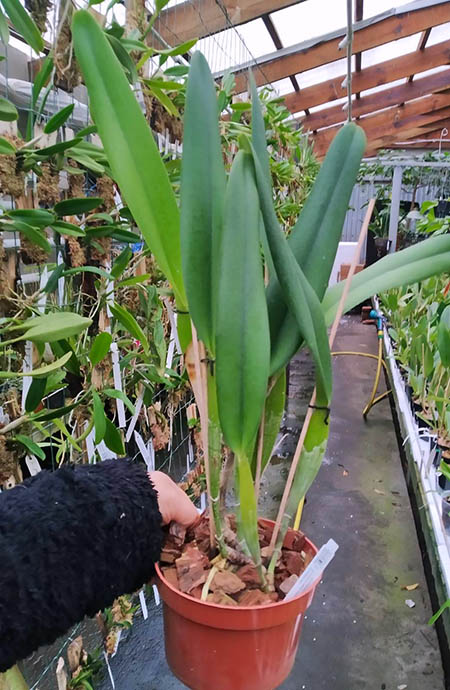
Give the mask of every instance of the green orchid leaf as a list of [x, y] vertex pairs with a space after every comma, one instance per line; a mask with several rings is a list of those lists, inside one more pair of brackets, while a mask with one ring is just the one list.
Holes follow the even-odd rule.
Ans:
[[78, 226], [72, 223], [67, 222], [58, 220], [52, 223], [50, 227], [55, 231], [62, 235], [65, 235], [77, 237], [84, 237], [86, 234], [85, 230]]
[[95, 444], [97, 445], [104, 439], [106, 431], [106, 417], [103, 405], [101, 401], [100, 397], [96, 391], [92, 391], [93, 405], [93, 413], [95, 433]]
[[21, 338], [37, 343], [50, 343], [64, 339], [73, 336], [78, 335], [92, 324], [92, 320], [75, 313], [69, 312], [57, 312], [47, 314], [43, 316], [34, 317], [24, 322], [20, 327], [27, 329]]
[[0, 96], [0, 120], [5, 121], [14, 121], [18, 119], [18, 112], [16, 108], [13, 103], [6, 99]]
[[218, 125], [217, 102], [214, 82], [206, 60], [201, 53], [195, 53], [192, 59], [187, 89], [184, 126], [183, 156], [181, 170], [181, 238], [183, 273], [191, 314], [199, 336], [210, 353], [214, 353], [214, 324], [215, 302], [217, 295], [218, 258], [220, 239], [222, 232], [223, 215], [226, 181]]
[[98, 334], [95, 338], [88, 355], [90, 361], [93, 367], [98, 364], [106, 357], [109, 352], [112, 341], [112, 336], [107, 332], [103, 332]]
[[139, 228], [162, 270], [173, 287], [179, 310], [186, 311], [186, 302], [181, 272], [181, 260], [178, 207], [165, 167], [149, 127], [110, 44], [95, 20], [88, 12], [81, 10], [74, 14], [72, 28], [75, 50], [89, 94], [92, 115], [100, 136], [114, 176]]
[[117, 427], [106, 417], [106, 429], [104, 439], [106, 446], [112, 451], [118, 455], [121, 456], [125, 455], [125, 450], [121, 434]]
[[10, 372], [0, 371], [0, 379], [18, 378], [22, 378], [27, 376], [32, 377], [43, 376], [47, 376], [51, 372], [55, 370], [63, 367], [67, 362], [71, 355], [71, 353], [67, 353], [66, 355], [55, 361], [50, 364], [43, 366], [37, 368], [30, 371], [24, 372]]
[[54, 206], [54, 210], [57, 215], [61, 217], [65, 216], [80, 215], [87, 213], [98, 207], [103, 203], [103, 199], [98, 197], [84, 197], [80, 198], [72, 198], [59, 202]]
[[121, 400], [133, 415], [135, 414], [136, 410], [134, 406], [126, 394], [122, 391], [114, 389], [104, 389], [103, 392], [105, 395], [112, 398]]
[[251, 156], [241, 151], [234, 160], [226, 190], [223, 231], [218, 272], [218, 291], [216, 325], [216, 370], [218, 406], [221, 426], [227, 443], [236, 454], [246, 455], [253, 446], [264, 406], [269, 372], [269, 341], [268, 322], [259, 239], [260, 210]]
[[140, 342], [147, 356], [150, 352], [149, 343], [147, 337], [142, 329], [139, 325], [134, 317], [126, 308], [116, 303], [110, 306], [111, 311], [116, 319], [119, 323], [121, 328], [127, 331], [136, 339]]
[[14, 27], [36, 53], [42, 52], [44, 48], [44, 44], [42, 35], [32, 18], [26, 11], [19, 0], [0, 0], [5, 11]]
[[9, 155], [14, 154], [16, 153], [16, 149], [9, 141], [2, 137], [0, 137], [0, 154], [5, 155]]
[[58, 130], [62, 126], [63, 126], [73, 113], [74, 108], [74, 104], [70, 104], [63, 108], [49, 119], [47, 123], [44, 128], [44, 133], [49, 134]]
[[45, 227], [50, 225], [55, 220], [55, 216], [51, 212], [40, 209], [18, 209], [8, 211], [7, 215], [15, 221], [23, 222], [32, 226]]
[[20, 434], [18, 434], [12, 439], [18, 442], [22, 445], [33, 455], [42, 460], [46, 460], [46, 456], [44, 450], [36, 443], [28, 437]]
[[32, 382], [27, 394], [25, 401], [25, 412], [29, 413], [34, 411], [38, 406], [41, 402], [44, 396], [48, 378], [33, 378]]
[[114, 263], [111, 269], [111, 276], [116, 279], [119, 278], [126, 268], [128, 266], [129, 262], [133, 255], [133, 253], [130, 248], [127, 248], [121, 252], [121, 253], [114, 262]]

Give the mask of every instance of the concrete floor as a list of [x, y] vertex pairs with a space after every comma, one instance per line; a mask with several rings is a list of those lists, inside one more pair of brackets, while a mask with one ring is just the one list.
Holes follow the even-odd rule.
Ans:
[[[333, 537], [341, 547], [325, 574], [305, 621], [296, 663], [289, 679], [281, 686], [283, 690], [444, 690], [444, 680], [436, 634], [427, 624], [431, 610], [413, 518], [399, 458], [399, 453], [388, 399], [372, 409], [367, 423], [362, 420], [361, 411], [369, 396], [376, 363], [361, 357], [334, 357], [334, 398], [330, 423], [330, 440], [325, 462], [309, 494], [302, 523], [303, 530], [319, 545]], [[151, 605], [147, 622], [138, 617], [132, 628], [123, 635], [118, 654], [111, 661], [116, 690], [181, 690], [185, 687], [171, 675], [164, 658], [161, 608]], [[287, 435], [266, 475], [262, 493], [263, 511], [269, 517], [274, 515], [295, 442], [296, 433], [304, 416], [312, 385], [312, 364], [303, 354], [292, 365], [285, 429]], [[342, 321], [334, 350], [376, 352], [375, 328], [361, 325], [357, 317], [345, 317]], [[97, 690], [111, 690], [110, 681], [106, 674], [95, 686]], [[52, 672], [52, 683], [39, 684], [39, 690], [56, 687]], [[410, 593], [401, 587], [416, 583], [420, 586]], [[414, 600], [415, 608], [409, 608], [405, 603], [406, 599]]]

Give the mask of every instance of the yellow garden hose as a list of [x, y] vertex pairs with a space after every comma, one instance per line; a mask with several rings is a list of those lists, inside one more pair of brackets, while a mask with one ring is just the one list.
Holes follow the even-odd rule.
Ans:
[[[371, 353], [352, 351], [338, 351], [330, 353], [334, 356], [343, 355], [348, 355], [368, 357], [377, 360], [377, 368], [374, 383], [369, 401], [363, 409], [363, 417], [366, 418], [371, 408], [389, 394], [391, 390], [388, 390], [376, 397], [376, 393], [378, 388], [382, 367], [387, 368], [383, 358], [383, 331], [378, 330], [378, 354], [376, 355]], [[300, 525], [305, 500], [305, 496], [299, 502], [293, 528], [294, 530], [298, 530]]]

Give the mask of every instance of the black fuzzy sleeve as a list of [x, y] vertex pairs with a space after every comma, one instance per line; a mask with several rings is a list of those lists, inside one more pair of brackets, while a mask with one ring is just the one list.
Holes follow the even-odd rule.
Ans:
[[11, 490], [0, 494], [0, 672], [5, 671], [17, 661], [27, 656], [39, 646], [53, 641], [86, 615], [90, 616], [110, 605], [117, 596], [134, 591], [148, 581], [154, 572], [154, 563], [158, 560], [163, 539], [156, 492], [149, 481], [144, 467], [129, 460], [117, 459], [98, 464], [64, 468], [52, 473], [44, 471]]

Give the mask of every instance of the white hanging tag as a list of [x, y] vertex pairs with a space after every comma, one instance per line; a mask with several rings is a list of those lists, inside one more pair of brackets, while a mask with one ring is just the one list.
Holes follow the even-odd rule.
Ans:
[[200, 512], [204, 512], [204, 511], [206, 508], [206, 492], [203, 492], [200, 497]]
[[106, 444], [102, 440], [96, 447], [101, 459], [102, 460], [114, 459], [117, 458], [117, 454], [107, 448]]
[[113, 658], [116, 654], [118, 650], [119, 645], [121, 638], [122, 632], [122, 628], [119, 628], [117, 634], [115, 642], [114, 650], [111, 655], [111, 658]]
[[135, 405], [135, 413], [132, 418], [129, 424], [126, 436], [126, 442], [128, 443], [130, 440], [138, 419], [143, 403], [144, 388], [139, 395]]
[[[23, 362], [23, 372], [28, 372], [32, 370], [33, 345], [31, 341], [26, 341], [25, 346], [25, 354]], [[24, 376], [22, 380], [22, 411], [25, 411], [25, 403], [28, 392], [32, 382], [32, 377], [28, 376]]]
[[166, 298], [163, 300], [167, 310], [169, 318], [169, 321], [171, 325], [171, 338], [173, 334], [173, 336], [178, 354], [182, 355], [182, 350], [179, 339], [178, 335], [177, 322], [178, 315], [174, 312], [171, 304], [169, 300]]
[[149, 453], [149, 459], [150, 471], [154, 471], [155, 469], [155, 452], [152, 439], [151, 437], [147, 445], [148, 455]]
[[172, 367], [173, 358], [175, 349], [175, 339], [173, 336], [173, 331], [171, 331], [171, 336], [168, 349], [167, 352], [166, 365], [166, 369], [171, 369]]
[[194, 451], [191, 439], [191, 437], [189, 434], [188, 439], [189, 461], [191, 465], [193, 463], [195, 458], [194, 455]]
[[[62, 277], [58, 279], [58, 306], [62, 306], [64, 302], [64, 287], [65, 279]], [[62, 252], [58, 252], [57, 261], [58, 266], [62, 264], [63, 263], [63, 259]]]
[[158, 589], [156, 585], [152, 585], [153, 589], [155, 601], [155, 603], [158, 607], [160, 604], [160, 597]]
[[[46, 305], [47, 297], [47, 293], [43, 292], [39, 297], [37, 305], [40, 312], [44, 313]], [[40, 280], [40, 290], [44, 289], [48, 281], [48, 270], [46, 265], [42, 272]]]
[[[112, 356], [114, 386], [116, 390], [123, 392], [119, 358], [119, 353], [117, 343], [112, 342], [110, 348]], [[118, 428], [124, 428], [126, 425], [125, 409], [123, 401], [119, 399], [116, 399], [116, 406], [118, 417]]]
[[147, 448], [140, 434], [136, 430], [134, 433], [135, 440], [140, 452], [143, 459], [147, 466], [148, 471], [151, 471], [151, 459]]
[[141, 589], [139, 593], [139, 599], [142, 612], [144, 620], [147, 620], [148, 616], [148, 610], [145, 597], [145, 593], [144, 589]]
[[109, 662], [108, 656], [106, 652], [104, 651], [103, 653], [109, 676], [113, 690], [115, 690], [115, 684], [113, 676]]
[[95, 445], [94, 441], [95, 433], [95, 429], [93, 428], [86, 438], [86, 447], [88, 459], [89, 464], [93, 464], [95, 461]]
[[40, 472], [42, 468], [41, 467], [37, 459], [34, 455], [30, 455], [26, 454], [25, 462], [29, 471], [31, 476], [34, 476]]

